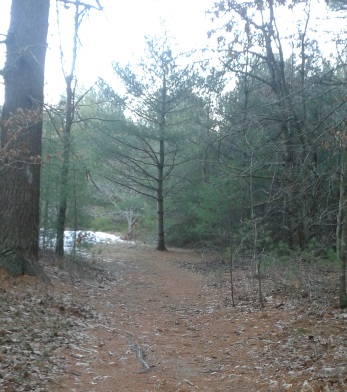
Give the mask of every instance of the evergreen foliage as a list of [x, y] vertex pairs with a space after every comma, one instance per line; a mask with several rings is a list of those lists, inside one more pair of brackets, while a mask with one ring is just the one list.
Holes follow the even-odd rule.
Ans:
[[[122, 232], [125, 238], [156, 242], [158, 250], [166, 250], [166, 245], [215, 249], [222, 260], [235, 257], [251, 259], [257, 273], [262, 260], [301, 254], [302, 260], [312, 262], [317, 258], [333, 259], [335, 250], [341, 267], [340, 286], [340, 306], [347, 307], [346, 284], [347, 205], [346, 192], [346, 168], [347, 160], [345, 107], [346, 85], [345, 37], [341, 35], [335, 44], [338, 50], [335, 57], [326, 58], [320, 46], [320, 37], [316, 36], [308, 2], [302, 1], [218, 1], [211, 12], [216, 28], [209, 35], [218, 42], [218, 61], [193, 64], [192, 57], [180, 54], [165, 33], [162, 38], [147, 39], [147, 53], [135, 64], [114, 64], [115, 80], [101, 81], [93, 88], [83, 92], [76, 91], [67, 77], [67, 96], [47, 111], [44, 123], [41, 183], [41, 227], [46, 240], [57, 223], [56, 219], [63, 198], [66, 202], [65, 225], [73, 229], [96, 229]], [[280, 28], [279, 10], [290, 11], [299, 6], [303, 17], [289, 34]], [[346, 7], [343, 1], [326, 2], [332, 7], [344, 11]], [[65, 169], [64, 186], [57, 184], [57, 179]], [[2, 149], [2, 162], [7, 161]]]

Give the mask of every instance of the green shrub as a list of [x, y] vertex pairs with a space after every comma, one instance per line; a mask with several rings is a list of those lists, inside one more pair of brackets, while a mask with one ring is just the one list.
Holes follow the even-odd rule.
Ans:
[[116, 231], [114, 223], [111, 217], [104, 216], [102, 217], [96, 217], [92, 222], [91, 220], [90, 226], [91, 230], [98, 231], [102, 231], [109, 232]]

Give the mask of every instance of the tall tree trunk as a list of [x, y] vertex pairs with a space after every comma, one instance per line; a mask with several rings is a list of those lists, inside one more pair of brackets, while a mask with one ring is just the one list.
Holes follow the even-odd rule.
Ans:
[[40, 187], [40, 159], [42, 144], [42, 122], [44, 71], [48, 25], [49, 5], [49, 0], [12, 0], [10, 28], [6, 39], [6, 63], [2, 72], [5, 86], [5, 101], [2, 111], [0, 161], [0, 204], [1, 208], [0, 223], [0, 265], [4, 266], [14, 275], [25, 273], [35, 274], [35, 261], [38, 257], [39, 245], [39, 209]]
[[157, 198], [157, 211], [158, 237], [157, 250], [164, 251], [166, 250], [165, 242], [164, 221], [164, 208], [163, 185], [163, 181], [164, 159], [164, 143], [163, 136], [161, 136], [160, 145], [160, 161], [158, 167], [158, 175]]
[[338, 214], [336, 235], [337, 241], [337, 256], [340, 263], [340, 271], [339, 294], [339, 304], [341, 308], [347, 308], [346, 272], [347, 262], [347, 148], [342, 147], [341, 156], [340, 183], [340, 191], [339, 210]]
[[[58, 256], [64, 256], [64, 233], [65, 229], [68, 200], [68, 182], [71, 148], [71, 131], [75, 110], [75, 103], [74, 90], [72, 87], [72, 83], [74, 78], [77, 56], [78, 32], [80, 25], [80, 16], [84, 13], [80, 11], [79, 3], [75, 3], [74, 26], [74, 30], [72, 54], [71, 68], [69, 74], [65, 75], [66, 89], [66, 107], [63, 131], [62, 139], [63, 141], [63, 160], [60, 175], [60, 187], [59, 202], [56, 226], [56, 247], [55, 251]], [[60, 54], [63, 58], [63, 53]]]
[[164, 197], [163, 192], [164, 176], [165, 154], [165, 134], [167, 106], [167, 79], [166, 79], [168, 70], [166, 61], [162, 59], [162, 64], [164, 72], [163, 75], [163, 81], [161, 93], [162, 97], [161, 102], [160, 121], [159, 130], [159, 157], [157, 167], [158, 171], [157, 188], [157, 215], [158, 237], [157, 250], [162, 251], [167, 250], [165, 244], [164, 217]]
[[74, 100], [72, 86], [72, 75], [66, 78], [66, 90], [67, 94], [66, 113], [65, 124], [63, 132], [63, 159], [60, 176], [60, 190], [58, 211], [56, 229], [56, 254], [60, 256], [64, 256], [64, 235], [66, 220], [68, 193], [68, 181], [70, 160], [71, 144], [71, 130], [74, 112]]

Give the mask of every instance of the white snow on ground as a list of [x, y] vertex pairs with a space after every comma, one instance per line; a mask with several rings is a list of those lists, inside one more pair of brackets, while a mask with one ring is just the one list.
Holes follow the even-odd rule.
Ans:
[[[77, 244], [88, 244], [86, 245], [105, 243], [123, 243], [126, 242], [119, 237], [119, 236], [103, 232], [95, 231], [97, 232], [91, 231], [76, 231], [76, 240]], [[68, 230], [64, 232], [64, 241], [72, 246], [75, 236], [74, 230], [73, 232]]]
[[[100, 244], [123, 243], [128, 242], [121, 239], [120, 236], [103, 232], [98, 231], [94, 231], [82, 230], [76, 231], [76, 237], [75, 236], [75, 232], [71, 230], [66, 230], [64, 233], [64, 248], [65, 252], [70, 253], [73, 251], [74, 243], [76, 238], [76, 249], [77, 253], [85, 253], [85, 248], [91, 245]], [[47, 249], [55, 249], [55, 232], [52, 230], [46, 230], [45, 247]], [[41, 249], [43, 247], [44, 237], [43, 239], [44, 233], [43, 229], [41, 229], [40, 242]]]

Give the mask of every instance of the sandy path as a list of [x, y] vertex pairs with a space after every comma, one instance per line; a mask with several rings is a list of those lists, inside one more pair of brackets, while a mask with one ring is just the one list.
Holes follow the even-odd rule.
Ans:
[[98, 316], [87, 323], [80, 346], [70, 347], [59, 352], [66, 364], [65, 376], [54, 380], [51, 391], [99, 392], [206, 391], [264, 392], [269, 391], [300, 391], [306, 376], [299, 372], [289, 372], [292, 360], [286, 365], [277, 356], [276, 347], [282, 350], [282, 358], [286, 358], [286, 351], [281, 348], [288, 339], [282, 317], [287, 317], [288, 322], [294, 318], [294, 312], [278, 310], [276, 306], [268, 306], [265, 311], [223, 305], [223, 299], [207, 277], [179, 267], [178, 263], [188, 260], [197, 260], [198, 256], [192, 253], [176, 252], [158, 252], [149, 248], [135, 246], [131, 248], [114, 246], [109, 248], [108, 253], [101, 257], [113, 261], [103, 264], [110, 273], [99, 277], [98, 283], [92, 281], [73, 287], [67, 285], [60, 290], [69, 290], [76, 300], [87, 302]]

